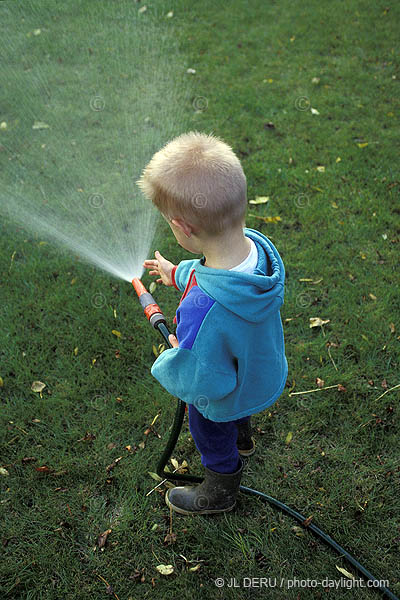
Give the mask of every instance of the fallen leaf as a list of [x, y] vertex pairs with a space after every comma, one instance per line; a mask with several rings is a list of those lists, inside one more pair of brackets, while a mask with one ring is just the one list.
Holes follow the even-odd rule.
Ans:
[[188, 569], [189, 571], [193, 572], [197, 571], [201, 568], [201, 564], [197, 564], [197, 565]]
[[359, 148], [363, 148], [367, 146], [368, 146], [368, 142], [364, 142], [366, 143], [359, 143], [357, 144]]
[[152, 281], [149, 287], [149, 291], [151, 294], [156, 290], [157, 286], [156, 282]]
[[302, 524], [304, 527], [308, 527], [311, 522], [313, 518], [313, 515], [310, 516], [303, 521]]
[[346, 392], [347, 390], [343, 385], [339, 384], [337, 386], [338, 391], [342, 392]]
[[147, 6], [142, 6], [142, 7], [138, 9], [138, 13], [141, 14], [147, 10]]
[[369, 293], [369, 297], [373, 300], [376, 301], [377, 299], [377, 297], [371, 293]]
[[157, 481], [161, 481], [162, 479], [159, 475], [153, 472], [148, 472], [148, 473], [153, 479]]
[[4, 386], [4, 382], [1, 376], [0, 379], [0, 387], [3, 387]]
[[347, 571], [343, 568], [336, 565], [335, 565], [338, 570], [339, 571], [348, 578], [353, 579], [355, 579], [354, 575], [353, 575]]
[[318, 110], [313, 108], [311, 108], [311, 113], [314, 114], [318, 115], [320, 114]]
[[35, 468], [36, 471], [41, 472], [47, 473], [51, 472], [51, 469], [46, 465], [43, 466]]
[[251, 200], [250, 199], [249, 204], [259, 205], [257, 204], [264, 204], [268, 202], [270, 198], [268, 197], [257, 197], [253, 200]]
[[308, 320], [310, 320], [310, 324], [309, 326], [310, 328], [314, 327], [321, 326], [330, 322], [330, 320], [322, 320], [321, 318], [317, 317], [312, 317]]
[[3, 476], [9, 476], [9, 473], [6, 468], [0, 467], [0, 475]]
[[46, 386], [47, 385], [39, 381], [35, 381], [32, 383], [31, 390], [38, 393], [43, 391], [43, 390]]
[[104, 547], [108, 537], [108, 535], [113, 531], [110, 529], [107, 530], [98, 536], [97, 542], [98, 548], [103, 549], [104, 551]]
[[106, 471], [108, 472], [114, 468], [123, 457], [117, 457], [112, 463], [106, 467]]
[[291, 442], [293, 435], [293, 434], [290, 430], [286, 437], [285, 442], [287, 444], [289, 444]]
[[112, 330], [112, 334], [116, 336], [117, 337], [122, 337], [122, 336], [121, 332], [120, 332], [116, 330]]
[[175, 469], [178, 469], [179, 468], [179, 464], [177, 460], [175, 458], [171, 458], [171, 462]]
[[324, 380], [321, 379], [317, 377], [316, 380], [317, 387], [321, 388], [323, 387], [325, 383]]
[[156, 358], [165, 350], [165, 345], [166, 344], [160, 343], [157, 348], [154, 344], [152, 347], [153, 353], [154, 354]]
[[164, 539], [164, 544], [166, 545], [175, 543], [177, 538], [177, 534], [175, 533], [167, 533]]
[[173, 16], [173, 11], [171, 11], [167, 13], [166, 17], [168, 18], [172, 18]]
[[[77, 440], [77, 442], [86, 441], [94, 441], [92, 440], [96, 439], [96, 435], [89, 432], [86, 432], [84, 437], [81, 438]], [[110, 446], [109, 444], [108, 447]]]
[[174, 571], [174, 569], [172, 565], [167, 565], [161, 564], [156, 567], [156, 569], [163, 575], [167, 575], [165, 576], [172, 574]]
[[325, 166], [317, 166], [316, 169], [317, 171], [321, 172], [325, 172]]
[[190, 74], [195, 74], [196, 72], [196, 70], [192, 68], [188, 68], [186, 72]]

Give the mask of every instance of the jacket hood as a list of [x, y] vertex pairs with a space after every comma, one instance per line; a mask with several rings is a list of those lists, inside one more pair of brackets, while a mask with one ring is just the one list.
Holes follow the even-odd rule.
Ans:
[[212, 268], [204, 266], [205, 258], [199, 259], [194, 265], [197, 284], [200, 289], [231, 312], [248, 321], [255, 322], [265, 320], [266, 312], [279, 309], [284, 300], [284, 291], [285, 271], [283, 262], [276, 248], [266, 236], [255, 230], [248, 228], [244, 228], [245, 235], [254, 241], [258, 252], [258, 260], [256, 268], [253, 274]]

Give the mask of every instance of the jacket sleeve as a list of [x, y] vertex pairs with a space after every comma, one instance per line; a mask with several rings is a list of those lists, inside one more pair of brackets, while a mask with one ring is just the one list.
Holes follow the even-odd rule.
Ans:
[[237, 384], [237, 373], [234, 367], [229, 371], [216, 370], [214, 362], [207, 354], [199, 358], [192, 349], [178, 348], [166, 349], [154, 362], [151, 369], [152, 374], [170, 394], [189, 404], [193, 404], [206, 415], [210, 403], [217, 401], [232, 392]]
[[198, 259], [191, 260], [187, 260], [181, 261], [178, 265], [173, 268], [172, 273], [172, 280], [175, 287], [182, 292], [184, 292], [187, 283], [191, 272], [193, 268], [195, 263], [198, 262]]

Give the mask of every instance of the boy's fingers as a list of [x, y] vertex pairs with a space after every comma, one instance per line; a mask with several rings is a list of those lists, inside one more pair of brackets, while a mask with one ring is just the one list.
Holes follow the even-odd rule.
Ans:
[[168, 337], [168, 339], [173, 348], [180, 346], [179, 345], [177, 338], [172, 334], [171, 333]]

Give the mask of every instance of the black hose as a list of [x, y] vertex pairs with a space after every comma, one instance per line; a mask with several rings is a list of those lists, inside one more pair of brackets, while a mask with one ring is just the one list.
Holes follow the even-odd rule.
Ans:
[[[242, 493], [260, 498], [294, 518], [306, 529], [311, 531], [323, 541], [334, 549], [370, 581], [379, 583], [379, 580], [374, 576], [351, 555], [333, 539], [312, 523], [305, 525], [306, 517], [274, 498], [264, 493], [242, 485], [239, 488]], [[181, 400], [177, 398], [177, 407], [173, 424], [167, 444], [157, 466], [157, 473], [162, 479], [166, 479], [172, 481], [180, 481], [193, 483], [201, 483], [204, 479], [198, 476], [175, 473], [165, 471], [165, 467], [172, 454], [178, 439], [184, 419], [186, 404]], [[370, 588], [381, 592], [392, 600], [400, 600], [389, 589], [382, 585], [378, 585]], [[169, 341], [168, 337], [170, 333], [165, 323], [160, 323], [157, 327], [169, 348], [172, 347]]]

